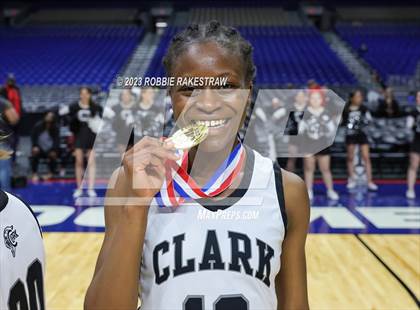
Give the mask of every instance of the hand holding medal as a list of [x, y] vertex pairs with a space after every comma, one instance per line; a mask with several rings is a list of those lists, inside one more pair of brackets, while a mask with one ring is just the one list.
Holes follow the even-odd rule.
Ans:
[[[234, 179], [241, 170], [245, 156], [245, 150], [240, 142], [228, 157], [217, 170], [204, 187], [200, 187], [188, 173], [188, 152], [184, 152], [179, 163], [170, 160], [166, 164], [165, 179], [161, 190], [155, 196], [156, 201], [160, 207], [175, 207], [182, 203], [187, 199], [211, 198], [218, 195], [228, 188], [232, 183]], [[176, 149], [181, 150], [187, 150], [199, 144], [205, 140], [208, 134], [209, 130], [207, 126], [203, 124], [194, 124], [182, 128], [164, 142], [173, 144]]]
[[205, 140], [208, 134], [209, 130], [207, 126], [203, 124], [193, 124], [185, 127], [177, 131], [169, 138], [164, 142], [172, 142], [175, 148], [181, 150], [185, 149], [189, 149], [199, 144]]

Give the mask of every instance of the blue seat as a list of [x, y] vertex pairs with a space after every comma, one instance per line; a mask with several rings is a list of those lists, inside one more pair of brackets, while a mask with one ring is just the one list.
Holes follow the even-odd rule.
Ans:
[[144, 29], [135, 26], [99, 25], [91, 26], [28, 26], [20, 28], [0, 27], [0, 40], [2, 44], [0, 51], [0, 83], [4, 82], [4, 78], [8, 72], [13, 72], [21, 85], [52, 85], [91, 84], [94, 80], [96, 84], [102, 84], [104, 88], [108, 88], [115, 75], [129, 58], [144, 33]]

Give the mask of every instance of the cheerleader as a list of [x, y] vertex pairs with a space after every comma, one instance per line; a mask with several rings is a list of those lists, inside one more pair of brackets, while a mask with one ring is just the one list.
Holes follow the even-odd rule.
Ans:
[[376, 184], [373, 183], [372, 178], [372, 173], [368, 138], [366, 132], [367, 125], [371, 122], [372, 118], [370, 112], [363, 104], [363, 94], [360, 89], [350, 93], [349, 101], [343, 113], [343, 123], [346, 129], [347, 164], [348, 175], [349, 175], [347, 186], [348, 189], [353, 189], [356, 185], [353, 163], [356, 145], [359, 145], [361, 153], [362, 159], [365, 165], [367, 179], [368, 189], [375, 192], [378, 189]]
[[414, 138], [411, 144], [410, 149], [410, 161], [408, 170], [407, 175], [407, 180], [408, 188], [405, 196], [409, 199], [416, 199], [415, 189], [414, 191], [416, 181], [417, 173], [419, 165], [420, 159], [420, 91], [417, 91], [416, 98], [416, 108], [410, 117], [409, 117], [408, 126], [413, 129], [414, 133]]
[[[284, 100], [277, 97], [273, 97], [271, 101], [271, 105], [266, 108], [264, 112], [264, 118], [260, 117], [262, 126], [266, 127], [267, 132], [272, 135], [274, 146], [273, 148], [277, 157], [277, 161], [281, 167], [282, 165], [281, 158], [278, 156], [283, 152], [283, 147], [287, 141], [287, 137], [281, 130], [277, 130], [282, 127], [280, 126], [286, 121], [287, 115], [287, 111]], [[267, 127], [267, 121], [263, 119], [267, 119], [267, 115], [272, 117]], [[269, 142], [265, 152], [269, 152]], [[259, 112], [256, 110], [256, 114]], [[264, 135], [268, 137], [268, 134]]]
[[[300, 90], [296, 94], [294, 102], [294, 110], [291, 114], [286, 125], [285, 135], [297, 135], [300, 122], [302, 121], [305, 108], [307, 104], [307, 97], [304, 91]], [[296, 156], [295, 156], [298, 152], [298, 147], [293, 141], [295, 140], [290, 140], [288, 146], [288, 151], [291, 156], [289, 158], [287, 162], [287, 170], [293, 172], [295, 171], [296, 163]]]
[[94, 151], [92, 150], [97, 132], [99, 128], [98, 124], [102, 111], [102, 107], [96, 104], [92, 99], [92, 91], [87, 87], [82, 87], [80, 90], [80, 98], [78, 102], [71, 104], [69, 108], [70, 122], [70, 128], [75, 137], [75, 168], [77, 187], [73, 195], [74, 199], [80, 197], [83, 193], [81, 188], [84, 166], [84, 158], [90, 158], [88, 170], [89, 177], [88, 184], [88, 197], [96, 197], [94, 189], [96, 169]]
[[133, 145], [133, 137], [132, 132], [135, 119], [136, 109], [136, 100], [135, 96], [130, 89], [123, 89], [120, 95], [119, 100], [119, 104], [113, 107], [113, 113], [114, 117], [112, 123], [112, 127], [116, 134], [116, 139], [118, 147], [121, 155], [129, 148]]
[[156, 103], [157, 101], [158, 89], [146, 88], [141, 90], [139, 103], [135, 114], [134, 139], [135, 143], [145, 136], [157, 137], [161, 137], [163, 132], [164, 118], [164, 107]]
[[[325, 107], [325, 97], [321, 90], [315, 89], [309, 91], [308, 106], [306, 111], [309, 115], [309, 117], [302, 120], [299, 125], [299, 131], [305, 136], [305, 145], [310, 147], [312, 144], [314, 149], [318, 144], [327, 145], [327, 143], [335, 133], [335, 121]], [[304, 158], [304, 174], [305, 182], [307, 186], [310, 199], [312, 200], [313, 196], [313, 181], [316, 164], [317, 162], [327, 189], [327, 197], [332, 200], [338, 200], [339, 196], [333, 187], [333, 180], [330, 168], [330, 149], [329, 147], [316, 154]]]

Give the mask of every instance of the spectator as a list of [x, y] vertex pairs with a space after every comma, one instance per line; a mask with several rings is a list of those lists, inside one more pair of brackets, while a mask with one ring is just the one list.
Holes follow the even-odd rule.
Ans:
[[320, 85], [313, 79], [309, 79], [311, 80], [308, 80], [307, 84], [307, 88], [310, 89], [321, 89]]
[[22, 115], [22, 103], [20, 91], [19, 87], [17, 86], [15, 78], [13, 74], [9, 74], [6, 80], [5, 91], [7, 98], [12, 104], [15, 110], [19, 117], [23, 116]]
[[349, 177], [347, 187], [349, 189], [353, 189], [356, 185], [354, 169], [354, 164], [353, 164], [356, 145], [359, 144], [363, 162], [365, 163], [365, 167], [368, 185], [368, 189], [372, 191], [377, 191], [377, 186], [373, 182], [370, 156], [369, 143], [366, 131], [367, 126], [372, 120], [369, 110], [363, 105], [364, 98], [361, 90], [356, 90], [350, 94], [349, 101], [344, 109], [342, 122], [346, 129], [347, 162], [348, 175]]
[[69, 109], [70, 119], [70, 128], [75, 137], [75, 159], [76, 157], [75, 167], [77, 187], [73, 195], [74, 198], [78, 198], [83, 194], [82, 187], [82, 180], [84, 169], [84, 160], [89, 158], [88, 175], [88, 197], [96, 197], [96, 194], [94, 190], [96, 170], [95, 154], [93, 150], [92, 150], [97, 133], [99, 129], [97, 125], [103, 110], [101, 106], [97, 105], [92, 99], [92, 90], [86, 87], [82, 87], [80, 90], [80, 97], [79, 101], [72, 104]]
[[416, 108], [410, 117], [409, 116], [408, 126], [413, 129], [414, 133], [414, 138], [411, 144], [410, 151], [410, 161], [408, 170], [407, 175], [407, 180], [408, 188], [406, 194], [407, 199], [415, 199], [416, 195], [414, 190], [415, 186], [420, 159], [420, 91], [417, 91], [416, 98]]
[[[19, 115], [18, 115], [10, 102], [4, 98], [0, 97], [0, 133], [2, 137], [5, 136], [0, 142], [0, 148], [3, 150], [12, 152], [12, 146], [13, 132], [11, 126], [17, 124], [19, 120]], [[11, 183], [10, 181], [11, 177], [12, 163], [10, 158], [6, 158], [5, 160], [0, 161], [0, 188], [5, 191], [10, 191]], [[7, 152], [5, 155], [3, 151], [3, 157], [7, 157]]]
[[373, 71], [371, 76], [373, 81], [379, 84], [383, 91], [384, 90], [387, 88], [387, 87], [385, 83], [377, 71], [373, 70], [375, 71]]
[[113, 112], [114, 116], [112, 121], [112, 125], [113, 129], [116, 133], [116, 139], [119, 150], [121, 154], [128, 148], [132, 146], [134, 142], [132, 131], [135, 118], [136, 108], [136, 100], [135, 96], [130, 89], [125, 89], [121, 92], [119, 100], [119, 104], [113, 107]]
[[387, 87], [384, 92], [384, 99], [381, 99], [377, 102], [379, 103], [376, 114], [379, 117], [391, 118], [400, 116], [400, 111], [398, 102], [395, 100], [392, 88], [388, 87]]
[[[19, 87], [17, 86], [15, 78], [13, 74], [9, 74], [6, 80], [6, 84], [4, 90], [5, 88], [6, 99], [11, 103], [20, 119], [23, 113], [22, 108], [22, 103], [20, 91]], [[11, 140], [13, 152], [13, 161], [15, 158], [16, 150], [19, 142], [18, 127], [19, 123], [16, 123], [11, 127], [14, 134]]]
[[46, 158], [48, 162], [49, 169], [49, 173], [45, 177], [45, 179], [50, 179], [56, 172], [56, 166], [59, 148], [59, 130], [56, 124], [55, 116], [53, 112], [49, 112], [45, 115], [44, 119], [37, 123], [34, 128], [31, 135], [32, 147], [31, 165], [32, 171], [32, 181], [36, 183], [39, 179], [38, 172], [38, 167], [40, 158]]

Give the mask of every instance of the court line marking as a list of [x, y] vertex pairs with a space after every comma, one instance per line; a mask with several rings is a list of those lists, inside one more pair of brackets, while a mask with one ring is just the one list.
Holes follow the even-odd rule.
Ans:
[[419, 309], [420, 307], [420, 301], [416, 296], [414, 293], [402, 279], [392, 270], [366, 242], [361, 238], [359, 234], [354, 234], [354, 235], [359, 242], [380, 262], [403, 287], [410, 296], [414, 301], [416, 304]]

